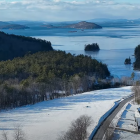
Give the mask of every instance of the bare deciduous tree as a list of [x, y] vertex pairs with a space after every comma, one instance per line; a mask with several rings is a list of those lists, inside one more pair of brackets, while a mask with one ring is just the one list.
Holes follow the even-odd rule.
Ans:
[[116, 128], [116, 124], [112, 122], [111, 123], [105, 132], [103, 140], [111, 140], [115, 129]]
[[25, 134], [22, 129], [21, 126], [22, 125], [17, 125], [15, 128], [13, 135], [14, 140], [25, 140]]
[[3, 129], [2, 136], [2, 140], [26, 140], [24, 131], [22, 130], [21, 125], [16, 125], [14, 130], [13, 133], [13, 137], [10, 137], [9, 139], [8, 132], [4, 130]]
[[105, 135], [104, 140], [111, 140], [111, 137], [114, 131], [114, 129], [110, 127], [106, 130], [106, 131]]
[[140, 104], [140, 83], [138, 82], [136, 82], [132, 88], [132, 90], [134, 93], [134, 98], [136, 103]]
[[87, 132], [87, 128], [92, 124], [92, 120], [91, 117], [90, 117], [86, 115], [83, 115], [81, 116], [77, 119], [71, 123], [71, 127], [69, 129], [64, 135], [60, 136], [58, 140], [84, 140], [86, 139], [88, 134]]
[[7, 132], [3, 130], [2, 135], [2, 140], [9, 140], [8, 137], [8, 132]]

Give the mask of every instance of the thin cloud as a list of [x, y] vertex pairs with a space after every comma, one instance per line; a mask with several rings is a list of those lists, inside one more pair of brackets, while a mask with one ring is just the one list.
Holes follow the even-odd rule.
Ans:
[[1, 16], [0, 14], [0, 19], [4, 21], [13, 20], [37, 20], [52, 21], [56, 21], [77, 20], [84, 20], [96, 18], [114, 18], [112, 17], [121, 18], [130, 18], [128, 19], [135, 18], [139, 18], [139, 16], [140, 4], [124, 3], [119, 2], [111, 0], [64, 0], [27, 0], [7, 0], [9, 1], [0, 0], [0, 10]]

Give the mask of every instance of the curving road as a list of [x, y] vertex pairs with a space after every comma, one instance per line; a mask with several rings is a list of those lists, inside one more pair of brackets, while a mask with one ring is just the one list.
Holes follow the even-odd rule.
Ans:
[[123, 100], [119, 105], [111, 114], [112, 115], [108, 115], [110, 116], [105, 120], [97, 131], [95, 135], [93, 136], [92, 140], [102, 140], [103, 137], [107, 129], [108, 129], [110, 124], [115, 117], [125, 104], [134, 98], [134, 96], [130, 96], [132, 97], [128, 97], [128, 98]]

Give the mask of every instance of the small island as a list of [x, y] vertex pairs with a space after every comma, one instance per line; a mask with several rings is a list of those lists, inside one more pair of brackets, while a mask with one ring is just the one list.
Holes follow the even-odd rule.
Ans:
[[88, 51], [99, 51], [100, 49], [98, 44], [97, 43], [93, 43], [91, 44], [85, 45], [85, 49], [83, 50]]
[[42, 25], [41, 27], [50, 28], [48, 29], [58, 28], [52, 25]]
[[102, 29], [102, 26], [96, 24], [91, 22], [82, 21], [77, 23], [66, 25], [56, 26], [52, 25], [48, 25], [44, 24], [40, 26], [42, 27], [49, 28], [61, 28], [68, 29], [66, 28], [73, 29], [82, 29], [82, 31], [85, 29]]
[[131, 64], [131, 60], [130, 57], [128, 58], [126, 58], [124, 64], [126, 65]]
[[101, 26], [94, 23], [83, 21], [78, 23], [68, 25], [66, 26], [60, 27], [63, 28], [69, 28], [82, 29], [102, 29], [102, 27]]
[[69, 33], [74, 33], [78, 31], [76, 31], [69, 31]]

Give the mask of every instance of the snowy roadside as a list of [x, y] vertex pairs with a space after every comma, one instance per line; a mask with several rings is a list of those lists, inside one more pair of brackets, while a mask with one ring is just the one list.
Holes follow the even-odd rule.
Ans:
[[[136, 113], [138, 106], [139, 108], [139, 105], [135, 105], [131, 103], [128, 103], [123, 112], [117, 124], [117, 127], [121, 129], [125, 129], [123, 130], [117, 130], [117, 128], [114, 132], [112, 140], [129, 140], [127, 139], [135, 140], [139, 140], [140, 134], [137, 134], [133, 133], [138, 131], [137, 126], [137, 124], [135, 118], [135, 111]], [[133, 132], [128, 132], [128, 131], [132, 131]]]
[[91, 116], [94, 121], [94, 122], [88, 130], [89, 134], [93, 131], [94, 128], [97, 124], [101, 116], [105, 114], [114, 104], [114, 102], [122, 98], [131, 94], [131, 87], [122, 87], [124, 88], [119, 88], [100, 90], [89, 92], [84, 93], [82, 94], [71, 96], [59, 99], [55, 99], [50, 101], [46, 101], [29, 106], [22, 107], [7, 111], [4, 111], [0, 113], [0, 131], [1, 133], [3, 129], [8, 131], [10, 135], [10, 133], [14, 127], [14, 124], [16, 124], [20, 123], [23, 127], [23, 129], [27, 135], [28, 139], [29, 140], [33, 140], [31, 139], [38, 140], [47, 140], [45, 139], [53, 140], [57, 140], [58, 136], [62, 133], [68, 130], [69, 127], [71, 122], [76, 119], [80, 116], [84, 114]]

